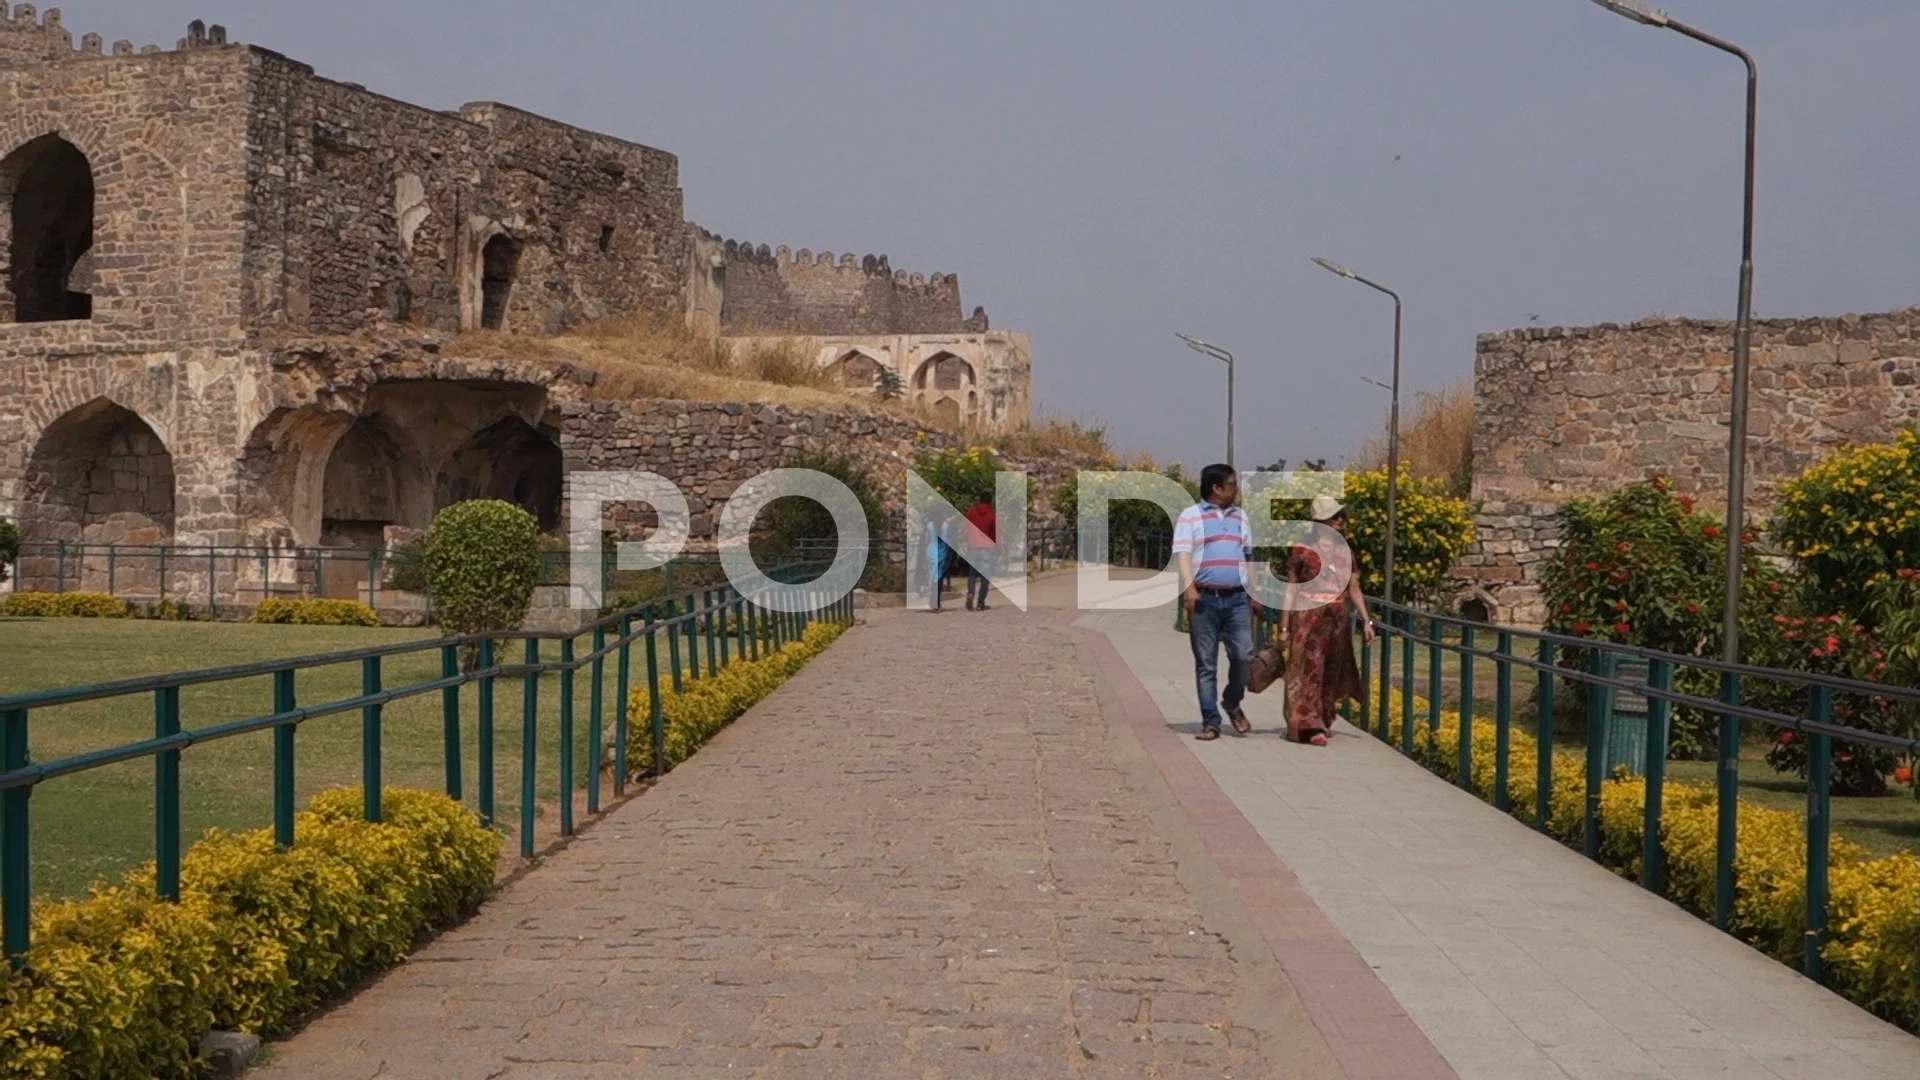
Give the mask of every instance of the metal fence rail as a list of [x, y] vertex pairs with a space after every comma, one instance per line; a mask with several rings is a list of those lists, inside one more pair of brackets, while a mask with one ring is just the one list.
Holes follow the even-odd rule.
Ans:
[[[850, 622], [852, 597], [831, 601], [807, 585], [794, 583], [747, 596], [730, 586], [708, 588], [611, 613], [574, 633], [528, 631], [443, 638], [0, 698], [0, 944], [17, 967], [30, 944], [31, 905], [30, 796], [40, 783], [118, 763], [148, 758], [155, 764], [155, 851], [158, 892], [169, 901], [180, 899], [182, 754], [195, 746], [250, 733], [273, 732], [273, 827], [280, 846], [295, 844], [296, 735], [302, 723], [323, 717], [359, 711], [362, 727], [361, 767], [367, 820], [380, 821], [384, 707], [396, 701], [439, 693], [447, 795], [463, 800], [460, 687], [477, 685], [477, 809], [491, 827], [495, 809], [493, 742], [497, 683], [520, 678], [524, 690], [521, 711], [522, 749], [519, 836], [523, 856], [534, 852], [540, 678], [559, 678], [559, 834], [574, 832], [575, 755], [574, 676], [589, 671], [588, 744], [598, 754], [607, 733], [603, 691], [607, 663], [615, 667], [616, 705], [613, 717], [613, 793], [625, 793], [631, 725], [626, 707], [637, 649], [652, 706], [647, 722], [654, 776], [664, 771], [664, 726], [660, 691], [777, 649], [802, 635], [812, 621]], [[36, 711], [80, 702], [151, 696], [153, 738], [43, 763], [29, 760], [30, 720]], [[270, 678], [270, 710], [260, 715], [197, 729], [188, 727], [181, 708], [181, 688], [251, 678]], [[305, 671], [346, 663], [362, 666], [361, 694], [324, 702], [299, 705], [298, 675]], [[397, 686], [385, 685], [383, 666], [388, 658], [437, 652], [441, 677]], [[601, 784], [597, 766], [585, 786], [588, 813], [600, 810]], [[789, 564], [773, 572], [808, 577], [807, 564]], [[478, 664], [463, 668], [462, 649], [477, 651]], [[804, 609], [795, 615], [773, 609], [777, 593], [779, 606]], [[590, 636], [591, 648], [580, 654], [575, 643]], [[546, 643], [557, 643], [558, 657], [542, 651]]]
[[[1514, 722], [1514, 673], [1529, 672], [1538, 680], [1531, 727], [1537, 745], [1535, 825], [1548, 829], [1553, 769], [1555, 691], [1561, 680], [1584, 689], [1586, 698], [1585, 794], [1581, 845], [1587, 857], [1598, 859], [1600, 844], [1599, 802], [1608, 771], [1606, 739], [1618, 693], [1646, 699], [1642, 769], [1646, 782], [1641, 884], [1662, 893], [1666, 883], [1662, 836], [1663, 792], [1673, 709], [1686, 707], [1719, 717], [1716, 787], [1715, 925], [1728, 930], [1734, 912], [1734, 864], [1738, 841], [1738, 785], [1743, 721], [1809, 735], [1804, 972], [1821, 980], [1828, 921], [1831, 802], [1829, 787], [1835, 741], [1920, 755], [1920, 741], [1834, 723], [1834, 696], [1849, 693], [1920, 706], [1920, 690], [1796, 671], [1755, 667], [1539, 631], [1493, 626], [1371, 599], [1372, 610], [1383, 613], [1374, 646], [1360, 650], [1366, 695], [1358, 704], [1357, 725], [1395, 746], [1395, 718], [1388, 714], [1394, 688], [1401, 692], [1397, 745], [1409, 757], [1415, 753], [1415, 655], [1424, 649], [1428, 658], [1427, 721], [1430, 733], [1440, 731], [1444, 657], [1453, 657], [1460, 685], [1457, 785], [1472, 791], [1476, 662], [1492, 662], [1496, 673], [1494, 803], [1509, 811], [1510, 739]], [[1810, 702], [1805, 716], [1773, 712], [1742, 703], [1742, 687], [1762, 680], [1804, 689]], [[1675, 690], [1675, 675], [1688, 669], [1719, 678], [1720, 697], [1708, 698]], [[1643, 677], [1621, 678], [1622, 662], [1646, 669]], [[1378, 652], [1377, 700], [1373, 670]]]

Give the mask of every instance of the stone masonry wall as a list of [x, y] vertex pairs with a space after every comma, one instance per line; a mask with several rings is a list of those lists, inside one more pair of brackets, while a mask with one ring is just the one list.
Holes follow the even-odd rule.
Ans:
[[[1731, 381], [1732, 324], [1689, 320], [1649, 320], [1630, 325], [1518, 330], [1481, 336], [1476, 363], [1475, 497], [1482, 501], [1478, 546], [1460, 566], [1457, 575], [1494, 604], [1496, 617], [1537, 623], [1544, 615], [1539, 599], [1539, 569], [1559, 541], [1553, 516], [1559, 502], [1571, 496], [1599, 494], [1661, 473], [1672, 477], [1678, 490], [1724, 505]], [[1775, 487], [1844, 444], [1885, 440], [1920, 418], [1920, 308], [1884, 314], [1757, 322], [1753, 341], [1749, 449], [1749, 507], [1764, 517]]]
[[928, 278], [891, 269], [886, 256], [819, 253], [745, 244], [729, 240], [720, 246], [718, 271], [721, 297], [719, 324], [725, 334], [898, 334], [983, 332], [989, 327], [985, 311], [977, 308], [972, 317], [963, 316], [958, 275], [937, 273]]

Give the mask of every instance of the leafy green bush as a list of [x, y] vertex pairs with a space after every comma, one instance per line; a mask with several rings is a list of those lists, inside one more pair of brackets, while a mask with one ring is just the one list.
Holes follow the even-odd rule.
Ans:
[[56, 593], [34, 592], [21, 592], [8, 595], [0, 604], [0, 614], [19, 617], [63, 618], [129, 618], [132, 611], [125, 602], [105, 594], [78, 592]]
[[388, 549], [382, 556], [389, 578], [390, 587], [396, 590], [424, 594], [428, 587], [428, 578], [425, 540], [420, 540]]
[[[1726, 541], [1723, 522], [1696, 511], [1691, 497], [1675, 495], [1667, 478], [1659, 477], [1595, 499], [1571, 499], [1560, 507], [1566, 534], [1558, 558], [1546, 561], [1543, 578], [1550, 631], [1694, 656], [1716, 656], [1721, 646]], [[1771, 615], [1782, 603], [1787, 589], [1779, 573], [1752, 552], [1752, 532], [1742, 538], [1748, 549], [1742, 611], [1742, 639], [1751, 643], [1774, 632]], [[1710, 758], [1718, 742], [1718, 716], [1685, 707], [1674, 710], [1673, 753], [1684, 758]], [[1698, 697], [1718, 697], [1718, 676], [1694, 669], [1679, 669], [1675, 688]], [[1561, 661], [1570, 666], [1586, 664], [1588, 657], [1567, 650]], [[1585, 692], [1578, 687], [1565, 700], [1573, 706]]]
[[0, 584], [8, 580], [12, 566], [17, 562], [21, 541], [18, 527], [11, 521], [0, 517]]
[[[1110, 499], [1108, 524], [1109, 562], [1122, 563], [1139, 541], [1170, 538], [1174, 524], [1159, 504], [1144, 497], [1147, 482], [1129, 471], [1120, 471], [1118, 475], [1078, 473], [1051, 496], [1053, 506], [1062, 516], [1069, 532], [1078, 534], [1080, 505], [1086, 495], [1098, 492]], [[1197, 482], [1186, 477], [1177, 462], [1159, 474], [1179, 484], [1196, 504], [1200, 497]]]
[[[751, 535], [754, 555], [766, 557], [782, 557], [792, 554], [800, 541], [835, 540], [838, 534], [831, 514], [825, 507], [810, 499], [791, 496], [773, 499], [762, 510], [755, 522]], [[802, 453], [787, 462], [786, 468], [816, 471], [840, 481], [852, 492], [865, 519], [871, 544], [870, 557], [877, 557], [878, 543], [887, 528], [887, 514], [878, 483], [867, 469], [847, 452], [815, 452]]]
[[[1467, 500], [1451, 495], [1448, 479], [1417, 476], [1403, 464], [1396, 505], [1395, 600], [1401, 602], [1416, 602], [1433, 597], [1444, 585], [1449, 568], [1475, 540], [1474, 507]], [[1343, 534], [1354, 554], [1355, 570], [1369, 596], [1383, 593], [1388, 471], [1383, 469], [1345, 472], [1343, 501], [1348, 509], [1348, 522]], [[1274, 514], [1278, 520], [1309, 520], [1310, 503], [1300, 500], [1275, 500]]]
[[524, 622], [540, 572], [540, 537], [536, 520], [522, 508], [499, 500], [477, 500], [453, 504], [437, 514], [427, 537], [428, 593], [437, 621], [449, 634], [460, 635], [513, 630]]
[[133, 617], [144, 620], [163, 621], [199, 621], [203, 615], [193, 605], [169, 598], [163, 598], [152, 603], [137, 607], [133, 611]]
[[318, 598], [288, 599], [268, 598], [258, 605], [249, 621], [258, 624], [278, 624], [377, 627], [382, 624], [376, 611], [360, 601]]
[[1810, 607], [1822, 613], [1843, 613], [1870, 626], [1877, 622], [1871, 591], [1901, 570], [1920, 567], [1920, 434], [1909, 428], [1892, 443], [1863, 446], [1838, 453], [1781, 486], [1768, 533], [1809, 573], [1815, 594]]
[[398, 790], [384, 792], [382, 824], [364, 822], [360, 789], [323, 792], [295, 822], [297, 845], [281, 851], [269, 829], [237, 834], [213, 830], [184, 855], [180, 904], [158, 901], [151, 863], [118, 884], [101, 884], [88, 899], [43, 905], [35, 911], [33, 943], [19, 972], [0, 969], [0, 1080], [80, 1080], [93, 1077], [159, 1077], [182, 1080], [204, 1075], [207, 1063], [197, 1057], [197, 1040], [212, 1028], [272, 1034], [287, 1030], [325, 999], [402, 959], [423, 932], [452, 924], [475, 907], [493, 885], [500, 844], [471, 811], [439, 794]]

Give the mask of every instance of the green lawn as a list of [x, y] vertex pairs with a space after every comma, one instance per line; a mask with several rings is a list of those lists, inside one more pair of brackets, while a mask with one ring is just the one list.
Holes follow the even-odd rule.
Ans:
[[[432, 631], [115, 620], [0, 620], [0, 696], [170, 672], [311, 655], [433, 637]], [[37, 896], [73, 896], [102, 876], [116, 875], [153, 856], [155, 765], [145, 758], [50, 780], [32, 793], [32, 885]], [[194, 746], [182, 753], [183, 820], [188, 843], [211, 827], [242, 829], [272, 825], [272, 735], [262, 732]], [[37, 763], [136, 741], [153, 734], [153, 695], [145, 694], [42, 709], [30, 714], [29, 752]], [[384, 710], [383, 767], [386, 786], [445, 789], [441, 695], [436, 692], [390, 704]], [[296, 779], [301, 806], [323, 788], [362, 783], [362, 722], [357, 710], [310, 721], [298, 728]], [[496, 683], [496, 819], [512, 827], [520, 804], [523, 683], [517, 678]], [[270, 713], [273, 680], [262, 676], [182, 690], [182, 725], [189, 730]], [[559, 676], [540, 679], [538, 791], [546, 801], [558, 793]], [[299, 704], [311, 705], [358, 695], [362, 667], [356, 662], [299, 672], [296, 687]], [[469, 805], [476, 804], [477, 686], [467, 686], [461, 696], [464, 795]], [[440, 677], [439, 650], [385, 659], [384, 682], [389, 689]], [[587, 780], [590, 678], [585, 670], [576, 678], [576, 785]], [[605, 675], [606, 723], [614, 716], [615, 664], [608, 662]], [[644, 651], [635, 649], [632, 678], [644, 686]], [[551, 840], [552, 821], [537, 824], [539, 842]], [[559, 642], [543, 642], [543, 658], [558, 658]], [[589, 637], [575, 643], [580, 654], [591, 650]]]
[[[1834, 831], [1879, 854], [1920, 849], [1920, 802], [1912, 797], [1912, 789], [1895, 787], [1893, 795], [1872, 798], [1836, 797], [1831, 801]], [[1749, 742], [1742, 751], [1740, 795], [1755, 804], [1804, 816], [1806, 809], [1806, 784], [1797, 777], [1776, 772], [1765, 761], [1767, 745], [1763, 742]], [[1474, 666], [1475, 716], [1489, 723], [1496, 718], [1497, 670], [1493, 662], [1477, 658]], [[1532, 696], [1539, 677], [1532, 670], [1515, 668], [1513, 677], [1516, 723], [1532, 723]], [[1712, 786], [1716, 781], [1713, 762], [1673, 761], [1668, 763], [1668, 778]], [[1447, 708], [1456, 707], [1459, 699], [1459, 655], [1442, 653], [1442, 701]], [[1425, 697], [1429, 687], [1429, 650], [1423, 646], [1415, 650], [1414, 694]], [[1560, 730], [1555, 737], [1563, 750], [1584, 751], [1584, 732]], [[1396, 638], [1392, 660], [1395, 685], [1399, 685], [1403, 662], [1400, 641]], [[1476, 643], [1490, 649], [1494, 643], [1489, 633]], [[1370, 689], [1377, 692], [1379, 672], [1374, 670]]]

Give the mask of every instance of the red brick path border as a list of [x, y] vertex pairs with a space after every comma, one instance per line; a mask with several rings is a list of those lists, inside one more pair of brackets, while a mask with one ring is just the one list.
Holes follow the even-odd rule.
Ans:
[[1459, 1080], [1458, 1075], [1411, 1019], [1368, 963], [1327, 917], [1175, 731], [1109, 639], [1097, 631], [1083, 629], [1134, 732], [1163, 777], [1303, 1002], [1312, 1022], [1350, 1080]]

